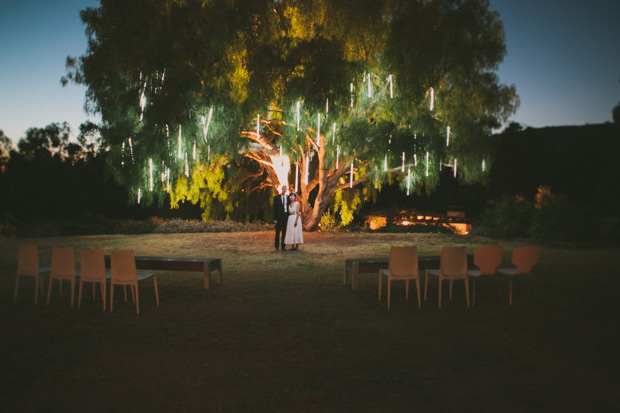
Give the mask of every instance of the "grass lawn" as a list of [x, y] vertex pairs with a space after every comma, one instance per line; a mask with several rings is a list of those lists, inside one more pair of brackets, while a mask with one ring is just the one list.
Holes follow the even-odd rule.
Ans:
[[[534, 290], [529, 279], [521, 280], [515, 292], [513, 307], [507, 304], [508, 281], [500, 277], [501, 298], [494, 281], [479, 282], [476, 307], [467, 310], [462, 282], [455, 282], [454, 298], [437, 310], [437, 280], [429, 285], [429, 299], [418, 310], [414, 285], [406, 302], [403, 282], [393, 284], [391, 311], [384, 300], [377, 302], [377, 274], [362, 274], [358, 292], [343, 284], [344, 258], [388, 256], [390, 245], [418, 245], [421, 255], [439, 255], [441, 245], [467, 245], [469, 253], [477, 246], [498, 241], [479, 237], [426, 234], [307, 233], [301, 252], [273, 252], [273, 232], [252, 233], [119, 235], [18, 239], [0, 238], [0, 358], [1, 362], [0, 405], [3, 411], [185, 411], [208, 410], [237, 411], [487, 411], [616, 411], [620, 400], [620, 247], [574, 249], [542, 247], [540, 262], [535, 269]], [[33, 305], [34, 280], [22, 279], [17, 304], [12, 298], [17, 260], [17, 244], [37, 243], [41, 265], [50, 265], [51, 246], [71, 246], [78, 248], [134, 249], [137, 255], [199, 256], [223, 258], [223, 283], [203, 290], [201, 273], [158, 272], [160, 304], [157, 308], [150, 280], [140, 285], [140, 316], [130, 303], [125, 304], [118, 288], [113, 313], [103, 313], [99, 293], [95, 302], [89, 285], [80, 309], [70, 309], [68, 283], [61, 299], [55, 284], [49, 308], [43, 298]], [[509, 263], [511, 249], [526, 241], [500, 241], [505, 250], [505, 263]]]

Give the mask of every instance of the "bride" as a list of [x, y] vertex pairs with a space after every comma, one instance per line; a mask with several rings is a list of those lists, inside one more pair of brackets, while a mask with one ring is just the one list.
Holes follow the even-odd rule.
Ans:
[[303, 243], [302, 225], [301, 218], [300, 205], [297, 200], [295, 192], [291, 192], [289, 196], [290, 200], [287, 227], [284, 243], [288, 245], [292, 245], [291, 251], [297, 251], [299, 244]]

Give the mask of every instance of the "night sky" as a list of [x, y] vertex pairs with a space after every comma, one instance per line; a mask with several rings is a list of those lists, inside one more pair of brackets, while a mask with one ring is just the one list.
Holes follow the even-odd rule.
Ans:
[[[580, 125], [611, 121], [611, 111], [620, 100], [620, 1], [610, 0], [587, 2], [580, 0], [491, 0], [491, 7], [498, 10], [505, 26], [507, 42], [507, 54], [498, 72], [502, 83], [516, 86], [522, 104], [511, 120], [527, 126], [538, 127], [561, 125]], [[71, 84], [63, 88], [59, 80], [65, 73], [66, 56], [78, 56], [86, 51], [86, 37], [78, 12], [84, 8], [98, 6], [97, 0], [26, 0], [14, 1], [0, 0], [0, 129], [15, 142], [23, 136], [29, 127], [43, 127], [50, 123], [67, 121], [75, 132], [82, 121], [98, 119], [86, 115], [83, 110], [85, 89]]]

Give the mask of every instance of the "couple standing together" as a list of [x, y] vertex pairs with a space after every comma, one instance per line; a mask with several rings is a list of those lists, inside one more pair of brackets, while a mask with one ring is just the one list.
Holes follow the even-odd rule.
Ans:
[[288, 186], [283, 185], [280, 194], [274, 197], [273, 208], [273, 215], [275, 227], [275, 249], [278, 250], [280, 246], [282, 251], [286, 251], [286, 245], [290, 245], [292, 251], [297, 251], [299, 244], [303, 243], [302, 225], [300, 205], [294, 192], [287, 196]]

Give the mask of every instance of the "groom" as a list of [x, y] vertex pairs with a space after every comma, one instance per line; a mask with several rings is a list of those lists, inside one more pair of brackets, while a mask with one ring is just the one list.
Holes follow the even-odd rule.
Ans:
[[[281, 193], [274, 197], [273, 208], [273, 216], [275, 227], [275, 247], [276, 252], [281, 244], [282, 251], [286, 251], [284, 242], [288, 220], [289, 208], [289, 198], [287, 194], [288, 187], [284, 184], [281, 189]], [[281, 240], [279, 239], [281, 234]]]

